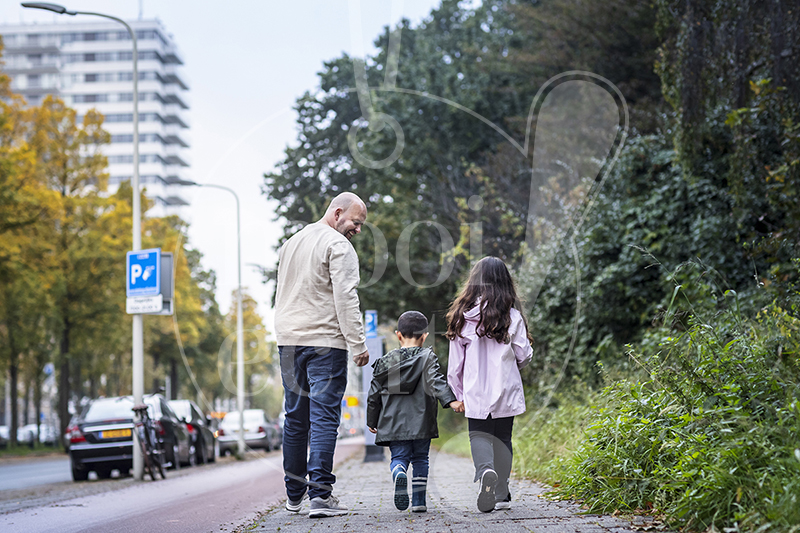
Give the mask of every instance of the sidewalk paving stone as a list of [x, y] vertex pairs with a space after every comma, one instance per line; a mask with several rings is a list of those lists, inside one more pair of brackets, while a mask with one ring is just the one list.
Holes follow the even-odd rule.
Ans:
[[[471, 460], [431, 450], [427, 503], [428, 513], [415, 513], [397, 510], [394, 505], [392, 484], [387, 461], [363, 463], [363, 452], [357, 454], [336, 469], [337, 481], [333, 492], [351, 512], [343, 516], [315, 519], [308, 518], [309, 501], [305, 499], [302, 511], [296, 514], [285, 511], [283, 504], [266, 512], [262, 517], [242, 531], [291, 533], [310, 532], [392, 532], [461, 533], [496, 532], [511, 533], [524, 532], [547, 533], [625, 533], [637, 531], [629, 521], [614, 516], [585, 514], [578, 503], [551, 501], [541, 496], [549, 489], [545, 486], [522, 479], [512, 479], [511, 486], [513, 500], [510, 510], [481, 513], [476, 506], [478, 486], [473, 480], [474, 470]], [[649, 518], [637, 517], [636, 521], [639, 526], [649, 523]]]

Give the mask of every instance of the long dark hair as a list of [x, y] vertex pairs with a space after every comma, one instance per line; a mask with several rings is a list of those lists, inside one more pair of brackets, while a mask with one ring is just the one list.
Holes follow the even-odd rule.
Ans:
[[490, 338], [504, 344], [510, 343], [509, 329], [511, 322], [510, 309], [515, 306], [521, 313], [529, 341], [533, 343], [525, 318], [522, 312], [516, 289], [508, 268], [502, 260], [496, 257], [489, 256], [480, 260], [473, 268], [465, 285], [450, 306], [447, 315], [447, 329], [446, 336], [450, 341], [460, 336], [465, 323], [465, 313], [475, 306], [480, 299], [481, 305], [480, 317], [476, 330], [478, 336]]

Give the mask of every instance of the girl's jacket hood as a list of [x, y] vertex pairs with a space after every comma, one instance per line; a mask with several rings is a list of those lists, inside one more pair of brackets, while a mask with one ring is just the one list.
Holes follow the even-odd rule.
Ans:
[[477, 304], [465, 313], [464, 316], [466, 321], [475, 322], [477, 323], [480, 319], [481, 313], [481, 301], [479, 300]]

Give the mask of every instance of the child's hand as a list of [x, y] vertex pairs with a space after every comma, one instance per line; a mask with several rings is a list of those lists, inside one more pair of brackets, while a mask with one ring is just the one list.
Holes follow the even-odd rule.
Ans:
[[371, 433], [375, 434], [377, 433], [377, 429], [369, 427], [370, 428], [368, 428]]
[[454, 412], [459, 413], [464, 413], [465, 411], [464, 403], [460, 401], [454, 401], [450, 403], [450, 407], [452, 408]]

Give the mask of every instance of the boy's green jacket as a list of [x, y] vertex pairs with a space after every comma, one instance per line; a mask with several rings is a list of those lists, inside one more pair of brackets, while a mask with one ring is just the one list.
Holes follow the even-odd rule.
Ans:
[[396, 349], [388, 353], [373, 363], [373, 377], [368, 397], [366, 419], [366, 426], [377, 429], [376, 444], [387, 445], [392, 441], [438, 438], [437, 413], [437, 398], [444, 408], [457, 399], [448, 386], [439, 366], [437, 357], [430, 348], [413, 347]]

